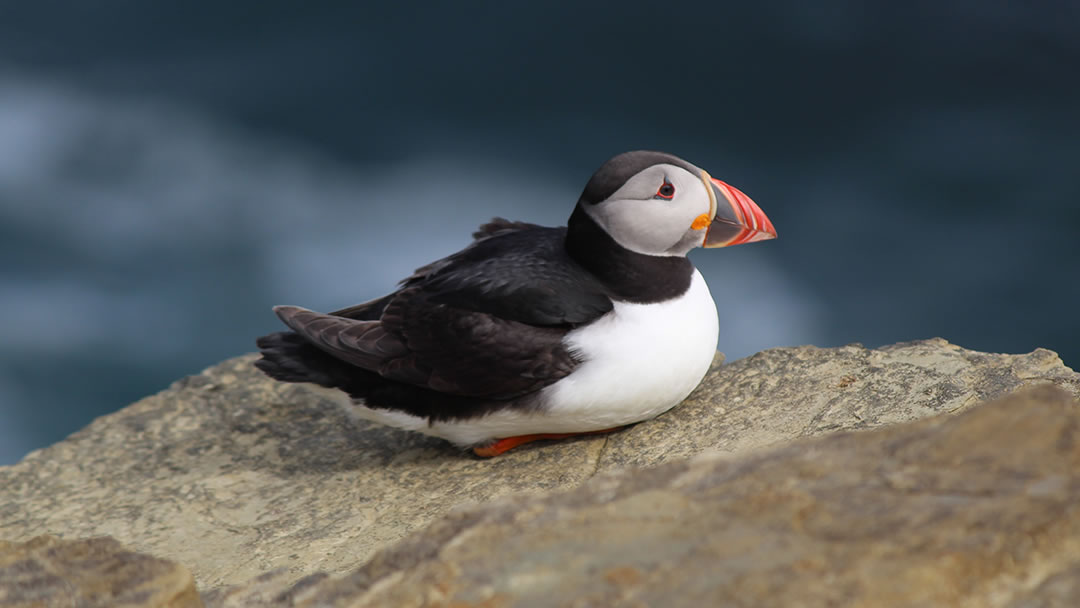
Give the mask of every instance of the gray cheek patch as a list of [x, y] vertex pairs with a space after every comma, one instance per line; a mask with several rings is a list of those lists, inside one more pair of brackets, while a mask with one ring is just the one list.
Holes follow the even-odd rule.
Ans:
[[691, 231], [686, 232], [676, 245], [667, 250], [668, 255], [684, 255], [693, 249], [702, 245], [705, 238], [705, 230]]
[[693, 248], [699, 235], [695, 234], [687, 235], [679, 214], [675, 209], [664, 208], [671, 203], [663, 200], [648, 199], [643, 201], [635, 200], [610, 201], [586, 210], [598, 225], [621, 246], [632, 251], [647, 255], [681, 255]]
[[[637, 253], [656, 256], [681, 256], [704, 243], [704, 231], [692, 229], [694, 217], [709, 211], [708, 195], [699, 177], [676, 166], [661, 165], [648, 168], [644, 173], [637, 174], [611, 194], [611, 198], [597, 204], [582, 206], [583, 210], [610, 236], [623, 247]], [[674, 199], [655, 196], [657, 189], [666, 181], [675, 187]]]

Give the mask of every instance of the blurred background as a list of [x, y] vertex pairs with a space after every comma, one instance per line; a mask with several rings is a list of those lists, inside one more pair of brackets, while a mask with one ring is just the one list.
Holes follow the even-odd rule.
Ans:
[[94, 3], [6, 2], [0, 10], [0, 464], [10, 463], [187, 374], [254, 349], [253, 337], [279, 329], [270, 305], [288, 303], [329, 310], [383, 294], [415, 267], [465, 246], [475, 225], [495, 215], [553, 225], [564, 223], [589, 175], [608, 157], [629, 149], [662, 149], [683, 157], [747, 192], [769, 214], [781, 237], [769, 243], [693, 253], [721, 308], [721, 349], [732, 359], [780, 345], [882, 344], [939, 336], [971, 349], [1016, 353], [1050, 347], [1075, 369], [1080, 354], [1080, 3], [956, 2], [724, 2], [287, 4], [102, 0]]

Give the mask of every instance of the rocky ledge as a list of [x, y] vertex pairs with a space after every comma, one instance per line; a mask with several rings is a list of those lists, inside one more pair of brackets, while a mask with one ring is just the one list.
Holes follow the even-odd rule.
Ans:
[[[1014, 356], [971, 352], [938, 339], [869, 350], [860, 346], [777, 348], [714, 369], [687, 402], [659, 418], [607, 436], [525, 446], [493, 460], [480, 460], [437, 440], [347, 421], [339, 411], [302, 387], [273, 383], [252, 370], [250, 356], [224, 362], [108, 417], [0, 472], [0, 570], [0, 605], [71, 605], [58, 597], [81, 597], [84, 605], [337, 606], [422, 605], [876, 605], [1068, 606], [1080, 588], [1080, 379], [1049, 350]], [[77, 572], [113, 572], [109, 595]], [[190, 569], [202, 596], [181, 584]], [[103, 535], [120, 541], [82, 540]]]

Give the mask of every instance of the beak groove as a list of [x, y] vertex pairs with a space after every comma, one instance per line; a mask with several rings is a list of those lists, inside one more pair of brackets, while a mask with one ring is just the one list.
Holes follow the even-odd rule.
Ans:
[[703, 172], [703, 178], [710, 191], [710, 198], [715, 200], [715, 216], [706, 235], [704, 246], [708, 248], [731, 246], [746, 243], [762, 241], [776, 238], [777, 232], [772, 223], [756, 203], [745, 194], [736, 188]]

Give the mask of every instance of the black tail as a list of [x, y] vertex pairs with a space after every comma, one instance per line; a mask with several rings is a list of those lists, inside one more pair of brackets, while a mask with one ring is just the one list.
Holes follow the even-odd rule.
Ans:
[[438, 392], [425, 388], [385, 379], [375, 373], [337, 359], [316, 347], [296, 332], [286, 331], [271, 334], [258, 338], [256, 342], [263, 356], [253, 364], [269, 376], [280, 381], [301, 383], [307, 382], [330, 388], [340, 389], [355, 399], [364, 399], [369, 407], [397, 410], [433, 420], [449, 420], [480, 415], [498, 407], [500, 402]]
[[295, 332], [288, 331], [273, 333], [259, 338], [255, 341], [263, 357], [253, 363], [257, 368], [272, 378], [282, 381], [299, 383], [308, 382], [331, 388], [338, 388], [355, 397], [362, 397], [366, 387], [365, 379], [374, 374], [339, 360], [319, 349]]

